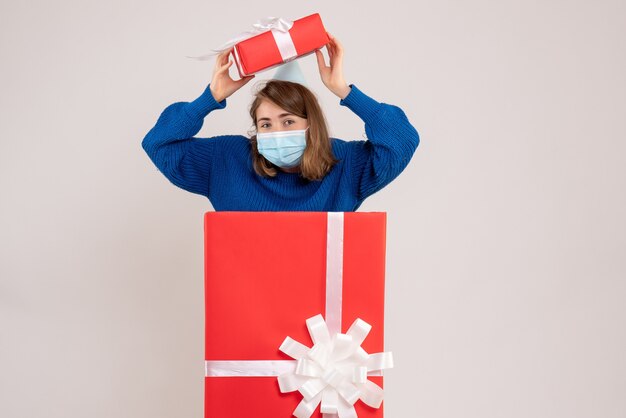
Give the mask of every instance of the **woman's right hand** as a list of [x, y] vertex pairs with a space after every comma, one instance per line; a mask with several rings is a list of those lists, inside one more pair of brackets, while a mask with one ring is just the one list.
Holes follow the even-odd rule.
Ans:
[[228, 58], [233, 48], [232, 46], [231, 48], [219, 54], [216, 60], [214, 70], [213, 77], [210, 84], [210, 89], [216, 101], [220, 102], [231, 95], [240, 88], [254, 78], [254, 75], [244, 77], [238, 80], [234, 80], [230, 77], [229, 68], [234, 62]]

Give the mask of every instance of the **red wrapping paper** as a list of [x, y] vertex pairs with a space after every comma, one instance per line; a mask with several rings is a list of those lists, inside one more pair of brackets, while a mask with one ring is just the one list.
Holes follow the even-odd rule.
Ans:
[[[235, 45], [232, 54], [238, 70], [240, 78], [255, 73], [260, 71], [269, 69], [283, 63], [283, 59], [277, 46], [271, 31], [268, 31], [244, 40]], [[305, 56], [322, 47], [330, 41], [319, 14], [316, 13], [296, 20], [289, 32], [295, 46], [297, 53], [297, 58]]]
[[[311, 348], [312, 342], [305, 323], [306, 319], [320, 313], [325, 316], [327, 212], [207, 212], [205, 216], [205, 360], [293, 360], [278, 349], [287, 335]], [[344, 217], [342, 332], [346, 331], [357, 317], [372, 325], [372, 330], [361, 346], [369, 353], [384, 352], [384, 297], [386, 212], [345, 212]], [[233, 418], [244, 417], [269, 418], [290, 417], [303, 396], [298, 392], [280, 393], [276, 377], [205, 377], [205, 417]], [[378, 410], [357, 401], [355, 407], [359, 418], [382, 417], [384, 401]], [[382, 387], [382, 376], [369, 376], [370, 380]], [[322, 417], [318, 407], [313, 417]]]

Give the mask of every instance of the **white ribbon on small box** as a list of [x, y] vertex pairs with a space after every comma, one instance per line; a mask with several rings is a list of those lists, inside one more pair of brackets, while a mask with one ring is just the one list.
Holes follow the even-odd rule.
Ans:
[[341, 334], [342, 287], [343, 265], [343, 212], [328, 212], [326, 288], [326, 322], [320, 313], [306, 320], [307, 327], [313, 342], [313, 347], [309, 348], [287, 336], [279, 348], [283, 352], [296, 360], [205, 361], [205, 376], [212, 377], [246, 376], [250, 377], [277, 376], [280, 391], [284, 393], [298, 391], [303, 395], [303, 399], [292, 413], [298, 418], [309, 418], [319, 405], [324, 418], [356, 418], [357, 414], [353, 405], [359, 400], [374, 408], [379, 408], [384, 397], [383, 389], [372, 381], [368, 380], [367, 376], [382, 375], [382, 370], [394, 367], [391, 352], [369, 354], [360, 346], [372, 328], [369, 324], [357, 318], [345, 334]]
[[253, 30], [240, 33], [212, 52], [204, 55], [195, 57], [187, 56], [189, 58], [193, 58], [199, 60], [207, 60], [216, 55], [229, 49], [236, 44], [244, 40], [258, 35], [267, 31], [271, 31], [281, 55], [283, 62], [289, 61], [297, 57], [297, 52], [289, 31], [293, 25], [293, 21], [278, 17], [269, 16], [258, 20], [253, 26]]

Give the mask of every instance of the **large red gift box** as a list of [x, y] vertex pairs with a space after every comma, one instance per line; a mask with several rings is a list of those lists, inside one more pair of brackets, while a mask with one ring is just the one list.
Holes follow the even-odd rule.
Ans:
[[234, 45], [232, 52], [240, 77], [246, 76], [275, 67], [293, 59], [308, 55], [327, 44], [330, 40], [327, 34], [319, 14], [316, 13], [293, 21], [293, 26], [286, 32], [275, 29], [269, 30], [239, 42]]
[[[228, 418], [250, 417], [263, 418], [289, 418], [304, 397], [298, 392], [281, 393], [275, 376], [248, 376], [236, 373], [239, 361], [277, 361], [294, 360], [278, 349], [287, 336], [309, 347], [313, 344], [305, 321], [315, 315], [328, 313], [327, 263], [341, 251], [340, 266], [341, 283], [339, 297], [340, 315], [336, 318], [343, 334], [358, 317], [373, 327], [360, 346], [368, 353], [384, 352], [384, 299], [386, 212], [230, 212], [224, 211], [205, 213], [205, 289], [206, 363], [232, 363], [235, 373], [231, 375], [212, 375], [208, 371], [205, 380], [205, 417]], [[377, 409], [358, 401], [353, 405], [359, 418], [383, 417], [382, 405]], [[382, 387], [382, 376], [368, 373], [367, 379]], [[331, 217], [335, 235], [340, 222], [339, 238], [331, 236]], [[319, 405], [312, 417], [323, 417]]]

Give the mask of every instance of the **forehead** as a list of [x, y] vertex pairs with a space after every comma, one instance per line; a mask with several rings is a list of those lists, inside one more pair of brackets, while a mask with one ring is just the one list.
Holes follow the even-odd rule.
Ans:
[[268, 100], [262, 100], [256, 110], [256, 116], [257, 120], [262, 118], [277, 119], [283, 114], [288, 113], [286, 114], [292, 115], [291, 113], [282, 108], [276, 104]]

